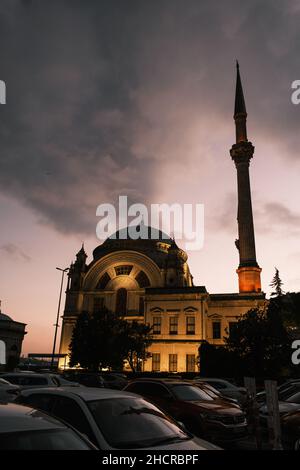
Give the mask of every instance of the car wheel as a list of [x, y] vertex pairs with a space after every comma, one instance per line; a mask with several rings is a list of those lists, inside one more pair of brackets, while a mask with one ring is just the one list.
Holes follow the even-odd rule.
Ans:
[[299, 451], [300, 451], [300, 439], [297, 439], [297, 440], [294, 445], [294, 450]]

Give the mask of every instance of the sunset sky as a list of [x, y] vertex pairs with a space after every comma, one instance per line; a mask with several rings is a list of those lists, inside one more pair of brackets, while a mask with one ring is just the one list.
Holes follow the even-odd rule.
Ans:
[[189, 252], [189, 265], [196, 285], [205, 285], [210, 293], [237, 292], [238, 253], [234, 244], [237, 233], [236, 213], [237, 209], [236, 170], [228, 152], [235, 139], [233, 115], [235, 82], [235, 60], [239, 60], [248, 116], [248, 137], [256, 148], [250, 168], [258, 264], [262, 269], [262, 288], [268, 295], [275, 266], [279, 268], [285, 291], [300, 291], [300, 209], [299, 205], [300, 157], [300, 107], [291, 103], [291, 83], [300, 78], [300, 3], [295, 0], [208, 1], [190, 0], [0, 0], [0, 79], [5, 81], [7, 89], [7, 105], [0, 105], [0, 221], [0, 296], [3, 312], [26, 324], [28, 333], [23, 344], [23, 352], [50, 352], [52, 343], [61, 274], [54, 267], [67, 268], [84, 241], [90, 262], [92, 250], [101, 242], [96, 238], [96, 208], [101, 203], [116, 203], [119, 195], [128, 195], [131, 202], [154, 203], [203, 203], [205, 208], [205, 238], [203, 250]]

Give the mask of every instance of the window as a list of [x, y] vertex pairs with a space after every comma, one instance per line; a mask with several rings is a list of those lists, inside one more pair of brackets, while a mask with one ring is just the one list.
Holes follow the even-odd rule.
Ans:
[[138, 283], [140, 288], [144, 288], [150, 286], [150, 282], [148, 277], [145, 273], [144, 271], [140, 271], [135, 278]]
[[152, 371], [155, 372], [159, 372], [160, 370], [160, 354], [158, 353], [153, 353], [152, 356]]
[[56, 396], [56, 401], [53, 406], [52, 411], [53, 415], [60, 419], [64, 420], [80, 432], [88, 437], [92, 441], [97, 445], [97, 441], [96, 440], [93, 432], [83, 411], [77, 403], [73, 399], [61, 396]]
[[102, 297], [95, 297], [94, 300], [93, 309], [93, 313], [97, 313], [102, 311], [104, 306], [104, 298]]
[[122, 275], [129, 275], [133, 267], [132, 265], [123, 265], [115, 267], [115, 271], [117, 276]]
[[234, 326], [236, 323], [237, 322], [229, 322], [228, 330], [229, 336], [230, 336], [233, 330]]
[[220, 321], [216, 321], [212, 323], [213, 329], [213, 339], [220, 339], [221, 337], [221, 323]]
[[161, 334], [161, 319], [162, 321], [161, 317], [156, 317], [158, 316], [154, 317], [153, 318], [153, 334]]
[[118, 288], [116, 299], [116, 313], [119, 315], [126, 315], [127, 311], [127, 290], [124, 288], [120, 288], [119, 290]]
[[19, 403], [31, 406], [37, 409], [48, 413], [51, 414], [52, 408], [55, 400], [55, 396], [51, 395], [41, 394], [32, 393], [34, 394], [28, 396], [22, 397], [20, 398]]
[[105, 288], [110, 280], [111, 279], [108, 273], [106, 272], [105, 272], [100, 279], [98, 283], [96, 288], [99, 289], [105, 289]]
[[[88, 406], [92, 414], [95, 421], [109, 446], [119, 449], [134, 449], [150, 447], [154, 449], [165, 445], [166, 442], [179, 442], [181, 438], [186, 440], [190, 437], [183, 431], [168, 417], [161, 411], [153, 405], [142, 398], [133, 397], [131, 398], [100, 399], [94, 401], [88, 402]], [[179, 443], [177, 447], [181, 447]], [[165, 387], [158, 387], [162, 389]], [[155, 395], [160, 397], [161, 395]]]
[[141, 297], [139, 299], [139, 313], [140, 315], [144, 314], [144, 299], [145, 298]]
[[169, 322], [169, 333], [170, 335], [174, 335], [178, 334], [178, 317], [170, 317]]
[[186, 334], [189, 335], [194, 335], [195, 333], [195, 317], [189, 316], [187, 317], [186, 318]]
[[186, 357], [186, 372], [195, 372], [195, 355], [193, 354], [187, 354]]
[[169, 399], [171, 396], [171, 394], [165, 386], [158, 383], [148, 382], [136, 382], [131, 384], [126, 387], [126, 390], [146, 397], [152, 397], [165, 398]]
[[169, 354], [169, 372], [177, 372], [177, 354]]

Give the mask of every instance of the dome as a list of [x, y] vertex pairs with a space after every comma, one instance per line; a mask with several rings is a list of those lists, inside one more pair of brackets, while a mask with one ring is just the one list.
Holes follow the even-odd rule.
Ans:
[[[115, 251], [129, 250], [143, 253], [152, 259], [160, 268], [164, 267], [166, 257], [167, 257], [169, 248], [172, 243], [172, 239], [165, 233], [160, 230], [144, 225], [140, 225], [142, 226], [128, 227], [119, 230], [109, 237], [100, 245], [94, 249], [93, 254], [94, 261], [98, 260], [106, 255]], [[130, 228], [134, 231], [134, 235], [139, 235], [135, 240], [130, 236]]]
[[1, 320], [8, 321], [13, 321], [12, 318], [5, 314], [1, 312], [0, 313], [0, 322]]

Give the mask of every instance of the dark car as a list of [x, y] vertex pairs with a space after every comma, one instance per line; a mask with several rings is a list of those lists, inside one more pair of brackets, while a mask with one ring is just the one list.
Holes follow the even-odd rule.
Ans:
[[127, 385], [128, 381], [125, 375], [120, 373], [106, 372], [101, 374], [101, 376], [104, 382], [104, 387], [114, 389], [121, 390]]
[[243, 438], [247, 435], [247, 423], [246, 418], [239, 405], [223, 400], [219, 397], [214, 397], [210, 395], [204, 390], [190, 383], [176, 380], [142, 379], [137, 379], [126, 385], [125, 390], [139, 394], [150, 400], [178, 421], [183, 423], [188, 430], [197, 436], [200, 436], [213, 442], [223, 443], [227, 441], [234, 441]]
[[244, 405], [246, 401], [247, 395], [245, 387], [239, 387], [232, 383], [227, 380], [215, 378], [207, 378], [197, 377], [193, 380], [196, 382], [204, 382], [210, 385], [220, 392], [224, 396], [235, 400], [242, 405]]
[[141, 397], [128, 392], [103, 388], [73, 387], [60, 387], [56, 389], [50, 388], [33, 389], [21, 392], [18, 402], [46, 412], [60, 419], [69, 424], [85, 435], [101, 450], [118, 449], [147, 449], [145, 448], [172, 450], [200, 450], [217, 449], [214, 445], [197, 438], [184, 430], [173, 420], [152, 404]]
[[22, 406], [15, 404], [0, 404], [0, 451], [5, 450], [94, 450], [97, 448], [83, 436], [76, 431], [65, 424], [41, 412], [26, 406]]
[[103, 388], [105, 385], [104, 379], [102, 377], [99, 373], [79, 372], [80, 373], [73, 374], [69, 374], [65, 376], [69, 381], [75, 381], [81, 385], [83, 385], [87, 387], [98, 388]]
[[284, 446], [289, 449], [300, 450], [300, 410], [297, 410], [284, 415], [281, 420], [282, 432], [282, 439]]

